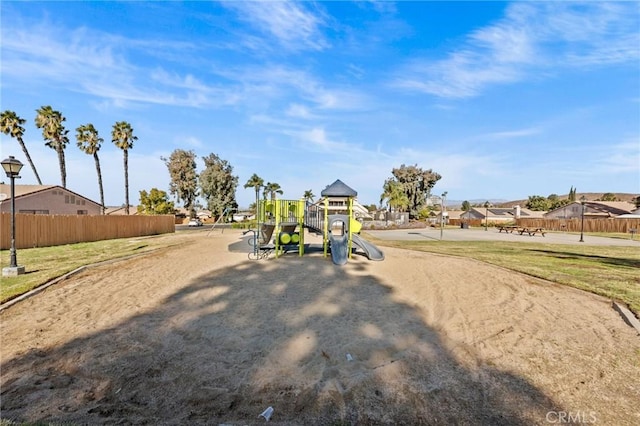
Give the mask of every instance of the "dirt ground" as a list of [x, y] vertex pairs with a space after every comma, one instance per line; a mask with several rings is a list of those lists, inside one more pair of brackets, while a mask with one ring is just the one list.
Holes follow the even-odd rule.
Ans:
[[86, 424], [246, 425], [266, 423], [259, 415], [270, 405], [274, 411], [269, 423], [285, 425], [462, 424], [507, 425], [577, 423], [612, 425], [640, 425], [640, 336], [619, 317], [607, 299], [471, 260], [385, 248], [385, 261], [373, 262], [358, 254], [341, 268], [317, 251], [301, 257], [289, 253], [278, 259], [251, 261], [236, 248], [247, 246], [237, 231], [196, 232], [181, 236], [184, 246], [89, 269], [1, 312], [1, 417], [5, 419]]

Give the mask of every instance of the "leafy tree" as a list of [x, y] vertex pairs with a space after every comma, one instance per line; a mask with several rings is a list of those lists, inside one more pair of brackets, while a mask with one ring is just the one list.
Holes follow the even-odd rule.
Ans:
[[25, 129], [21, 126], [27, 121], [19, 116], [14, 111], [6, 110], [0, 114], [0, 121], [1, 131], [5, 134], [17, 140], [22, 149], [24, 154], [32, 169], [39, 185], [43, 185], [35, 167], [23, 139], [24, 131]]
[[133, 135], [133, 129], [129, 123], [124, 121], [120, 122], [116, 122], [113, 126], [112, 133], [112, 142], [123, 151], [124, 167], [125, 189], [125, 214], [129, 215], [129, 193], [128, 170], [128, 151], [133, 148], [133, 142], [139, 139]]
[[256, 218], [257, 216], [257, 209], [259, 197], [259, 193], [264, 184], [264, 180], [256, 174], [254, 173], [244, 185], [244, 189], [251, 187], [253, 187], [255, 191], [255, 197], [256, 201], [254, 205], [256, 213]]
[[168, 197], [166, 192], [153, 187], [148, 194], [146, 190], [139, 191], [140, 201], [137, 210], [139, 214], [148, 215], [164, 215], [175, 214], [175, 207], [173, 202], [168, 200]]
[[282, 195], [283, 191], [278, 183], [273, 183], [269, 182], [265, 185], [264, 189], [263, 194], [264, 199], [267, 199], [267, 194], [271, 200], [275, 200], [277, 194]]
[[195, 217], [194, 203], [198, 195], [198, 175], [196, 171], [196, 156], [193, 151], [188, 151], [180, 149], [175, 149], [168, 159], [161, 157], [168, 168], [171, 180], [169, 185], [170, 193], [178, 198], [178, 201], [182, 201], [184, 208], [190, 211], [190, 217]]
[[98, 132], [92, 124], [87, 124], [77, 127], [76, 132], [77, 146], [85, 153], [93, 156], [98, 178], [99, 189], [102, 212], [103, 215], [105, 211], [103, 184], [99, 159], [98, 152], [104, 139], [98, 136]]
[[572, 186], [571, 186], [568, 197], [569, 202], [575, 202], [576, 200], [576, 189]]
[[465, 200], [462, 204], [462, 210], [466, 212], [467, 211], [471, 210], [472, 207], [469, 201]]
[[610, 193], [607, 193], [603, 194], [600, 200], [601, 201], [608, 201], [613, 202], [618, 200], [615, 194], [608, 192]]
[[[381, 200], [388, 199], [393, 192], [400, 191], [406, 196], [406, 205], [413, 217], [417, 217], [418, 213], [426, 203], [426, 199], [430, 194], [437, 181], [441, 179], [441, 176], [430, 169], [424, 170], [416, 165], [408, 166], [403, 164], [398, 168], [391, 169], [393, 177], [387, 180], [383, 189]], [[394, 196], [395, 202], [405, 203], [405, 199]], [[388, 186], [387, 181], [395, 182], [398, 186]], [[391, 194], [388, 190], [392, 190]]]
[[313, 203], [315, 196], [312, 191], [311, 189], [305, 191], [303, 196], [304, 200]]
[[237, 208], [237, 204], [235, 198], [235, 194], [238, 183], [238, 177], [233, 175], [233, 167], [225, 160], [212, 153], [208, 156], [203, 158], [205, 166], [205, 168], [199, 176], [201, 192], [207, 203], [208, 208], [214, 216], [218, 217], [228, 208]]
[[64, 150], [69, 142], [68, 135], [68, 130], [65, 129], [63, 123], [66, 119], [59, 111], [53, 110], [51, 106], [43, 106], [35, 112], [37, 112], [35, 121], [36, 127], [42, 129], [43, 138], [46, 140], [45, 145], [50, 148], [55, 150], [58, 156], [59, 165], [61, 174], [61, 182], [63, 187], [66, 188], [66, 168]]
[[548, 200], [549, 202], [549, 210], [554, 210], [562, 207], [571, 203], [572, 202], [567, 199], [559, 199], [559, 198], [555, 200]]
[[400, 211], [403, 211], [409, 207], [410, 202], [408, 197], [403, 188], [403, 185], [399, 182], [393, 179], [387, 179], [384, 184], [383, 189], [383, 193], [381, 196], [380, 203], [382, 204], [386, 201], [391, 208], [395, 208]]
[[638, 197], [635, 197], [633, 201], [636, 207], [640, 208], [640, 196], [636, 196]]
[[532, 195], [534, 196], [529, 196], [526, 205], [527, 208], [534, 211], [545, 211], [549, 210], [550, 203], [549, 203], [548, 199], [542, 196], [536, 195]]

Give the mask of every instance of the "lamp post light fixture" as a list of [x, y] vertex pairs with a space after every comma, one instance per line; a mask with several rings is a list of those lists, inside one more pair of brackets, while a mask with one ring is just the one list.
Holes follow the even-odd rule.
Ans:
[[485, 210], [485, 231], [488, 231], [488, 209], [491, 205], [492, 204], [488, 201], [487, 200], [484, 204]]
[[580, 198], [581, 206], [581, 233], [579, 242], [584, 242], [584, 219], [585, 207], [585, 203], [586, 199], [584, 195]]
[[10, 266], [2, 269], [2, 276], [15, 276], [24, 274], [26, 267], [17, 265], [17, 255], [15, 245], [15, 179], [20, 178], [19, 173], [23, 165], [20, 161], [11, 156], [1, 162], [2, 167], [6, 174], [6, 176], [10, 178], [11, 196], [11, 235], [10, 258]]

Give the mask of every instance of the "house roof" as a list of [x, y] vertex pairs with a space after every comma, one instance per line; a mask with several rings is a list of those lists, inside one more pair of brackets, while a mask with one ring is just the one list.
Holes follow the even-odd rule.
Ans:
[[[485, 217], [485, 212], [489, 217], [498, 218], [515, 218], [515, 208], [504, 208], [490, 207], [487, 209], [483, 207], [473, 207], [470, 209], [477, 213], [477, 215], [483, 218]], [[546, 212], [540, 211], [534, 211], [524, 208], [520, 208], [520, 218], [542, 218]]]
[[[632, 203], [621, 201], [612, 202], [602, 201], [585, 201], [585, 207], [589, 212], [590, 216], [598, 215], [611, 217], [612, 216], [618, 216], [632, 213], [636, 208], [634, 204]], [[551, 213], [565, 209], [568, 206], [563, 206], [548, 212]], [[581, 202], [576, 201], [574, 202], [567, 205], [581, 205]]]
[[[18, 185], [16, 184], [14, 188], [16, 198], [26, 195], [42, 191], [56, 187], [56, 185]], [[6, 194], [7, 198], [10, 197], [10, 193], [11, 189], [9, 184], [0, 184], [0, 194]]]
[[357, 192], [353, 189], [348, 186], [338, 179], [333, 183], [325, 188], [321, 193], [321, 196], [334, 197], [357, 197]]
[[[57, 189], [65, 191], [94, 204], [100, 206], [100, 203], [96, 202], [85, 196], [58, 185], [15, 185], [14, 189], [16, 199], [29, 195], [31, 195], [53, 189]], [[0, 202], [4, 199], [10, 198], [11, 189], [9, 184], [0, 184]]]
[[[125, 207], [123, 206], [111, 206], [105, 208], [105, 214], [108, 215], [125, 215]], [[137, 206], [130, 205], [129, 208], [129, 215], [136, 215], [138, 214], [137, 210]]]
[[622, 201], [609, 202], [605, 201], [598, 201], [594, 202], [590, 201], [586, 201], [585, 206], [589, 207], [596, 210], [601, 211], [605, 213], [610, 213], [613, 215], [617, 215], [631, 213], [635, 209], [635, 205], [631, 203]]

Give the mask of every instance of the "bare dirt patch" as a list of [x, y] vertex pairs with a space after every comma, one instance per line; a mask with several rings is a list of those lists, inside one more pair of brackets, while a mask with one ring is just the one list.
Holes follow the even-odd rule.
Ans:
[[606, 299], [471, 260], [385, 248], [385, 262], [371, 262], [359, 255], [340, 268], [319, 253], [255, 262], [228, 247], [241, 238], [238, 232], [194, 233], [190, 245], [89, 269], [1, 312], [2, 340], [1, 414], [3, 419], [67, 422], [82, 424], [260, 424], [266, 421], [258, 416], [268, 406], [275, 408], [270, 424], [547, 424], [563, 412], [585, 421], [595, 420], [600, 424], [640, 424], [640, 336], [625, 324]]

